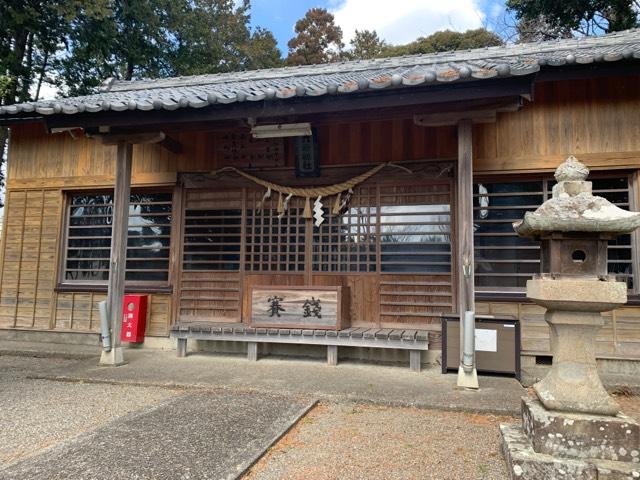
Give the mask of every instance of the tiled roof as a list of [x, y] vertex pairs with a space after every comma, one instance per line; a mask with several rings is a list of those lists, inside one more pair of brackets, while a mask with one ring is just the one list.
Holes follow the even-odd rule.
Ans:
[[25, 103], [0, 107], [0, 117], [35, 112], [42, 115], [69, 114], [88, 112], [139, 110], [174, 110], [182, 108], [202, 108], [210, 105], [338, 94], [447, 83], [532, 74], [543, 68], [575, 64], [585, 64], [640, 59], [640, 28], [602, 36], [483, 48], [470, 50], [313, 65], [195, 76], [131, 81], [106, 81], [99, 92], [93, 95]]

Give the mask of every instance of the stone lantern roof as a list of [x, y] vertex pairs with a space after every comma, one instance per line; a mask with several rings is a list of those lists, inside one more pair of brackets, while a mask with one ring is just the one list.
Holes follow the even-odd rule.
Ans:
[[592, 195], [592, 183], [586, 180], [590, 170], [574, 156], [570, 157], [558, 167], [555, 173], [555, 177], [558, 182], [553, 188], [552, 198], [543, 203], [536, 211], [526, 213], [524, 219], [513, 223], [514, 230], [521, 236], [537, 237], [553, 232], [580, 232], [603, 233], [615, 235], [628, 234], [640, 226], [640, 213], [627, 211], [616, 206], [604, 198]]

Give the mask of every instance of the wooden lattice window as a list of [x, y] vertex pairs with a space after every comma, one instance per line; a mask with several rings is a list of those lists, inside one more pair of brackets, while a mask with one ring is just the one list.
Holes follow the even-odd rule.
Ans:
[[184, 241], [182, 269], [179, 284], [178, 314], [181, 319], [197, 320], [238, 321], [242, 316], [242, 303], [248, 287], [275, 279], [279, 282], [298, 282], [305, 273], [311, 273], [312, 284], [348, 285], [354, 306], [366, 301], [366, 309], [357, 308], [357, 317], [353, 321], [375, 322], [378, 318], [382, 325], [439, 325], [441, 312], [451, 312], [453, 300], [451, 265], [451, 209], [452, 193], [450, 179], [402, 184], [368, 184], [357, 188], [341, 214], [333, 214], [334, 198], [325, 199], [324, 222], [317, 228], [313, 220], [304, 218], [304, 199], [292, 197], [285, 214], [278, 215], [279, 198], [277, 192], [265, 199], [265, 190], [243, 189], [187, 189], [185, 193], [183, 221]]
[[[477, 183], [474, 188], [474, 214], [475, 280], [476, 288], [481, 291], [521, 291], [525, 288], [527, 280], [540, 271], [540, 244], [532, 239], [517, 236], [512, 227], [513, 222], [522, 219], [527, 211], [532, 211], [551, 196], [552, 188], [556, 181], [551, 178], [544, 178], [505, 182], [483, 181]], [[626, 281], [630, 289], [633, 287], [631, 235], [626, 235], [609, 242], [608, 256], [609, 260], [609, 272]], [[623, 209], [629, 209], [629, 178], [625, 175], [621, 176], [592, 179], [594, 195], [602, 196]]]
[[[66, 216], [66, 247], [64, 252], [63, 271], [62, 279], [64, 283], [104, 283], [108, 280], [111, 242], [113, 198], [111, 192], [104, 193], [75, 193], [69, 195]], [[164, 283], [168, 282], [171, 232], [172, 193], [137, 192], [131, 194], [129, 212], [126, 272], [126, 279], [131, 282]]]
[[431, 185], [376, 186], [357, 189], [346, 211], [341, 215], [332, 215], [325, 208], [325, 222], [318, 228], [314, 229], [314, 247], [313, 270], [321, 272], [369, 272], [392, 273], [447, 273], [451, 271], [451, 235], [450, 195], [448, 183]]
[[256, 191], [248, 191], [248, 206], [246, 214], [246, 254], [245, 259], [247, 271], [256, 271], [273, 272], [277, 271], [290, 272], [302, 272], [305, 268], [305, 237], [307, 225], [306, 220], [303, 216], [304, 207], [303, 200], [298, 198], [292, 198], [288, 210], [280, 217], [277, 210], [277, 194], [261, 202], [264, 192]]
[[386, 273], [449, 273], [451, 269], [451, 232], [450, 193], [448, 184], [428, 185], [382, 187], [380, 194], [380, 234], [381, 272]]
[[324, 210], [324, 216], [325, 220], [320, 227], [314, 227], [313, 248], [313, 270], [319, 272], [375, 272], [377, 265], [377, 192], [376, 187], [361, 187], [356, 190], [345, 211], [340, 215], [331, 214], [332, 205], [328, 205]]

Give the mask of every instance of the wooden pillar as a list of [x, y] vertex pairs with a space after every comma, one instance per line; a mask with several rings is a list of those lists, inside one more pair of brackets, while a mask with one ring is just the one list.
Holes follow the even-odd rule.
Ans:
[[[640, 176], [637, 170], [631, 174], [630, 182], [631, 184], [629, 195], [629, 211], [636, 212], [640, 211]], [[636, 275], [640, 272], [640, 232], [636, 229], [631, 233], [632, 255], [632, 267], [631, 271]], [[633, 285], [633, 293], [636, 294], [640, 293], [640, 286], [638, 285], [638, 281], [634, 280]]]
[[256, 342], [247, 342], [247, 359], [254, 362], [258, 360], [258, 343]]
[[183, 358], [187, 356], [187, 338], [178, 338], [177, 341], [177, 345], [176, 347], [177, 351], [177, 355], [179, 358]]
[[336, 345], [328, 345], [327, 348], [327, 364], [331, 366], [337, 366], [338, 364], [338, 346]]
[[410, 370], [417, 373], [420, 373], [421, 369], [421, 363], [422, 351], [420, 350], [411, 350], [409, 351], [410, 357]]
[[115, 184], [112, 211], [112, 232], [107, 301], [107, 309], [111, 324], [111, 341], [112, 347], [111, 352], [102, 352], [100, 364], [113, 366], [122, 365], [124, 361], [120, 339], [121, 325], [121, 314], [123, 307], [125, 280], [128, 225], [133, 145], [125, 141], [118, 141], [117, 146], [117, 151], [115, 171]]
[[463, 343], [464, 333], [463, 322], [465, 311], [475, 311], [474, 256], [473, 221], [473, 166], [472, 143], [472, 120], [461, 120], [458, 124], [457, 207], [457, 244], [456, 257], [457, 261], [458, 311], [460, 318], [460, 349], [461, 355], [458, 379], [458, 386], [473, 388], [478, 388], [474, 354], [472, 372], [466, 371], [462, 368]]

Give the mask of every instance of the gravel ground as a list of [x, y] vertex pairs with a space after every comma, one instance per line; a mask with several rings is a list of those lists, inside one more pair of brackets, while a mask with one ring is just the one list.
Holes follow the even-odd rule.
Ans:
[[[466, 478], [472, 480], [500, 480], [508, 478], [499, 446], [498, 424], [503, 423], [517, 423], [519, 419], [510, 417], [391, 407], [324, 403], [314, 409], [255, 465], [243, 480], [368, 479], [436, 479], [440, 480]], [[640, 396], [616, 395], [617, 399], [624, 413], [640, 421]]]
[[71, 367], [76, 361], [59, 359], [0, 356], [0, 468], [23, 458], [40, 453], [45, 449], [83, 434], [134, 411], [158, 404], [180, 393], [169, 389], [99, 384], [68, 383], [25, 379], [26, 375], [37, 372], [41, 373], [49, 369]]
[[369, 480], [420, 479], [457, 480], [461, 478], [495, 480], [508, 479], [499, 447], [498, 424], [517, 422], [515, 418], [408, 408], [396, 408], [349, 404], [322, 404], [314, 409], [265, 456], [248, 473], [244, 480], [315, 479], [365, 479]]

